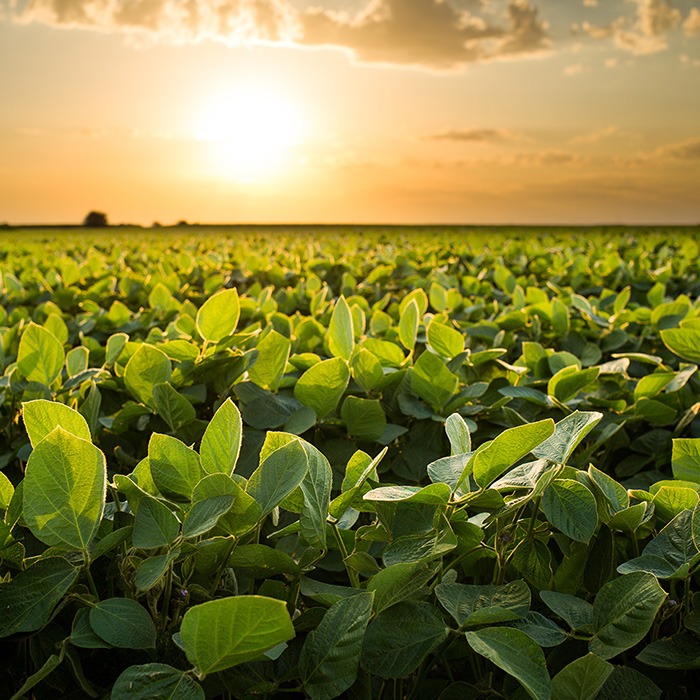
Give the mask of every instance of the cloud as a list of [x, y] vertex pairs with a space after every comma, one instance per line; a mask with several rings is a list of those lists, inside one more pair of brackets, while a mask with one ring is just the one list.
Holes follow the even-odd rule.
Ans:
[[563, 70], [564, 74], [569, 77], [573, 77], [582, 74], [586, 69], [583, 64], [579, 63], [580, 64], [574, 64], [566, 66]]
[[279, 42], [306, 47], [332, 46], [347, 50], [360, 61], [419, 66], [442, 70], [450, 69], [475, 61], [543, 53], [550, 45], [547, 23], [528, 0], [509, 0], [502, 11], [497, 11], [488, 0], [463, 0], [459, 6], [447, 0], [365, 0], [362, 8], [356, 13], [334, 11], [318, 7], [299, 9], [289, 0], [29, 0], [24, 10], [16, 10], [15, 20], [21, 22], [39, 22], [55, 26], [90, 28], [104, 31], [141, 32], [160, 40], [182, 42], [214, 39], [236, 45], [259, 42]]
[[570, 144], [588, 144], [595, 143], [605, 138], [619, 134], [619, 128], [616, 126], [609, 126], [604, 128], [603, 128], [576, 136], [569, 141]]
[[682, 28], [686, 35], [691, 36], [696, 36], [700, 35], [700, 9], [696, 8], [692, 8], [683, 23]]
[[[574, 35], [583, 34], [595, 39], [603, 39], [612, 38], [616, 46], [637, 55], [646, 55], [665, 50], [668, 46], [666, 39], [667, 32], [680, 24], [682, 15], [679, 10], [673, 7], [669, 0], [629, 0], [637, 5], [634, 17], [622, 16], [607, 24], [601, 25], [595, 25], [585, 21], [579, 26], [574, 24], [573, 31]], [[691, 20], [692, 11], [686, 21]], [[694, 18], [690, 24], [693, 26]]]
[[700, 160], [700, 137], [688, 139], [680, 142], [668, 144], [656, 150], [656, 155], [663, 157], [681, 160]]
[[526, 139], [523, 134], [509, 130], [503, 129], [481, 128], [466, 128], [462, 129], [452, 129], [429, 136], [430, 140], [476, 143], [489, 143], [507, 141], [521, 141]]

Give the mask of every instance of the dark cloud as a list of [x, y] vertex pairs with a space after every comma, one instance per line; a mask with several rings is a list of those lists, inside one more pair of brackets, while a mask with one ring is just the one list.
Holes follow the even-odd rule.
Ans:
[[657, 150], [657, 154], [663, 157], [668, 157], [681, 160], [700, 160], [700, 137], [685, 140], [681, 142], [666, 145]]

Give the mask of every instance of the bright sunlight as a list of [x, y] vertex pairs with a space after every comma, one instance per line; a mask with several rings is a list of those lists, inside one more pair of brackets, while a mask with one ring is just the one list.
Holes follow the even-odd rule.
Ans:
[[301, 141], [303, 129], [300, 111], [294, 103], [281, 94], [259, 86], [244, 85], [235, 89], [225, 97], [212, 100], [201, 115], [195, 134], [196, 139], [210, 144], [212, 161], [219, 174], [245, 182], [254, 181], [272, 177], [280, 173], [288, 163], [291, 148]]

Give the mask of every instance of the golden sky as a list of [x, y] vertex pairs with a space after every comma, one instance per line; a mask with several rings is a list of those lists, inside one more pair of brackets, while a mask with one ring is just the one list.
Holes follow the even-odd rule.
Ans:
[[0, 223], [79, 223], [90, 208], [106, 211], [111, 222], [189, 222], [546, 223], [700, 223], [700, 2], [683, 0], [279, 0], [0, 0]]

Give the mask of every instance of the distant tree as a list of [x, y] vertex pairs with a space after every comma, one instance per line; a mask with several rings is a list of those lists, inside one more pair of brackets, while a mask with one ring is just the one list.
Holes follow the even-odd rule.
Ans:
[[87, 227], [105, 227], [109, 225], [108, 223], [107, 216], [105, 213], [97, 211], [90, 211], [88, 215], [84, 219], [83, 225]]
[[182, 219], [184, 220], [180, 220], [177, 224], [178, 227], [189, 226], [189, 224], [186, 220]]

